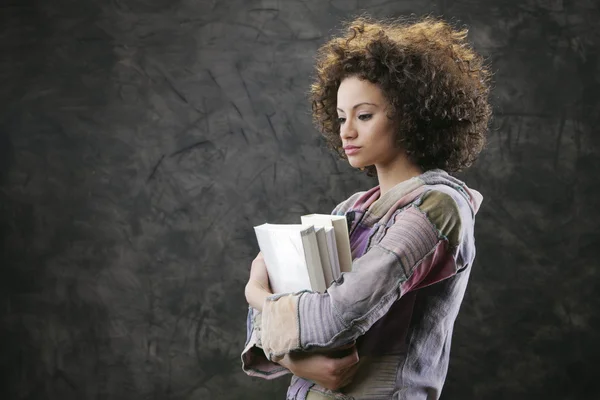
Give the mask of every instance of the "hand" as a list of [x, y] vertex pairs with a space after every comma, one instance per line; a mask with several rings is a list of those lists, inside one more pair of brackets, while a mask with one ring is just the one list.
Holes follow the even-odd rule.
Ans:
[[262, 306], [266, 298], [272, 295], [272, 294], [269, 284], [269, 280], [265, 262], [261, 252], [259, 252], [257, 256], [252, 262], [249, 280], [245, 288], [245, 294], [248, 304], [257, 310], [262, 311]]
[[359, 358], [355, 344], [351, 344], [335, 350], [337, 357], [335, 353], [308, 353], [296, 352], [286, 354], [279, 364], [290, 370], [293, 374], [302, 378], [310, 380], [325, 388], [332, 390], [337, 390], [349, 384], [357, 371]]
[[255, 282], [264, 289], [270, 291], [269, 278], [268, 273], [262, 252], [259, 252], [258, 254], [251, 264], [250, 275], [249, 281], [253, 281]]

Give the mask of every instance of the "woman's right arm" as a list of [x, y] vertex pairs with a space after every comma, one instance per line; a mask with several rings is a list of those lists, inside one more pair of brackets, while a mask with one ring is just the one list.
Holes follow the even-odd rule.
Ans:
[[246, 347], [242, 354], [242, 368], [247, 375], [269, 379], [273, 379], [291, 373], [297, 376], [314, 382], [330, 390], [336, 390], [347, 385], [357, 371], [359, 358], [355, 344], [348, 345], [327, 353], [316, 353], [294, 352], [286, 354], [278, 363], [268, 360], [261, 348], [258, 332], [260, 329], [261, 313], [257, 310], [250, 307], [247, 322], [247, 334]]

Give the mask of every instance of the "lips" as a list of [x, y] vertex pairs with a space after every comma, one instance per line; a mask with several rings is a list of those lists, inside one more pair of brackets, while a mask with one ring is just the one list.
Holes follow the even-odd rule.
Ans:
[[360, 148], [355, 146], [346, 146], [345, 148], [344, 146], [345, 153], [348, 155], [354, 154], [360, 150]]

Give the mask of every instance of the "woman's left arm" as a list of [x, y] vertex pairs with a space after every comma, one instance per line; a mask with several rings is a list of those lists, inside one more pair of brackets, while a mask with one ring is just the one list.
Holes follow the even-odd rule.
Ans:
[[457, 204], [451, 196], [442, 192], [431, 191], [422, 196], [420, 201], [398, 214], [394, 222], [383, 235], [382, 239], [352, 264], [352, 272], [346, 273], [323, 294], [310, 292], [270, 295], [267, 288], [261, 289], [264, 263], [254, 263], [246, 299], [258, 309], [262, 309], [262, 319], [259, 330], [262, 349], [269, 360], [276, 361], [291, 351], [306, 351], [337, 348], [353, 341], [364, 333], [385, 314], [396, 300], [409, 291], [447, 278], [456, 273], [458, 268], [456, 256], [462, 233], [461, 225], [473, 221], [463, 221]]

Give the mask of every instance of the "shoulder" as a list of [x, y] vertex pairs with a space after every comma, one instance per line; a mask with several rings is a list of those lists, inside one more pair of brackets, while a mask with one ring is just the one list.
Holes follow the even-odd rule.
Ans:
[[331, 213], [333, 215], [345, 215], [346, 212], [349, 211], [359, 198], [366, 193], [368, 192], [366, 191], [362, 191], [355, 193], [348, 198], [337, 205], [336, 206]]
[[460, 243], [462, 230], [465, 222], [462, 217], [460, 207], [458, 203], [460, 199], [443, 191], [433, 189], [427, 191], [421, 196], [420, 201], [415, 202], [415, 207], [419, 209], [427, 219], [441, 235], [447, 238], [450, 246], [455, 247]]

